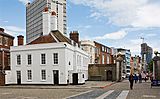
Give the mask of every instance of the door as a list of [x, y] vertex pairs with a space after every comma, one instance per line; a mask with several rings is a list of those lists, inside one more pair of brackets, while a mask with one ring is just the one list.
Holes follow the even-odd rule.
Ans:
[[72, 78], [73, 76], [73, 85], [78, 85], [78, 73], [73, 73]]
[[107, 71], [107, 76], [106, 74], [107, 80], [108, 81], [112, 81], [112, 71], [108, 70], [110, 71]]
[[20, 85], [21, 85], [21, 71], [17, 71], [17, 84]]
[[59, 71], [57, 70], [53, 70], [53, 80], [55, 81], [53, 81], [55, 85], [58, 85], [59, 83]]

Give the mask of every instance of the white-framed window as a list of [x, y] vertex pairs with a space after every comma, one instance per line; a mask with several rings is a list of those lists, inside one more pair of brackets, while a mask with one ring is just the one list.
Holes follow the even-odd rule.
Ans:
[[8, 46], [8, 38], [6, 37], [4, 37], [4, 45], [7, 46]]
[[108, 54], [107, 57], [107, 64], [110, 64], [110, 58]]
[[46, 54], [41, 54], [41, 64], [46, 64]]
[[0, 45], [4, 44], [2, 43], [3, 41], [3, 36], [0, 36]]
[[58, 64], [58, 53], [53, 53], [53, 64]]
[[31, 65], [32, 63], [32, 58], [31, 54], [29, 54], [27, 55], [28, 65]]
[[21, 65], [21, 55], [17, 55], [17, 65]]
[[102, 64], [104, 64], [104, 53], [102, 56]]
[[28, 80], [32, 80], [32, 71], [31, 70], [27, 70]]
[[41, 70], [41, 74], [42, 80], [46, 80], [46, 70]]

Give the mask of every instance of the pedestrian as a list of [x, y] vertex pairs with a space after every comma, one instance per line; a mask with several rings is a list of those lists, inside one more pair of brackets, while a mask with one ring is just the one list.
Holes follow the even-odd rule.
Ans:
[[133, 88], [133, 86], [134, 78], [132, 74], [131, 73], [129, 77], [130, 87], [131, 91]]
[[140, 72], [139, 75], [139, 83], [142, 83], [142, 76]]
[[138, 80], [138, 77], [135, 73], [134, 78], [136, 84]]

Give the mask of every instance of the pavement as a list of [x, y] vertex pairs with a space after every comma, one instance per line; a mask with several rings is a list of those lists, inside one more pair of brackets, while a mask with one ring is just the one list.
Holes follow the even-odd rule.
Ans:
[[116, 83], [117, 82], [105, 81], [87, 81], [85, 84], [81, 85], [12, 85], [0, 86], [0, 88], [11, 88], [26, 89], [81, 89], [96, 88], [102, 88], [102, 89], [110, 86]]

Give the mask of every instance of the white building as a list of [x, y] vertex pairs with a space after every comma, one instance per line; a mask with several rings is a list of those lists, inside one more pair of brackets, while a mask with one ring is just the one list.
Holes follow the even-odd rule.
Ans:
[[44, 36], [42, 36], [37, 39], [33, 41], [28, 45], [15, 46], [11, 47], [11, 72], [5, 72], [7, 73], [7, 77], [6, 84], [83, 84], [88, 78], [88, 64], [89, 58], [88, 54], [78, 47], [78, 44], [74, 45], [72, 45], [73, 43], [74, 42], [63, 35], [58, 31], [53, 31], [49, 34]]
[[[66, 19], [66, 0], [35, 0], [31, 3], [28, 3], [26, 7], [26, 42], [29, 43], [42, 35], [44, 35], [43, 28], [43, 17], [42, 13], [45, 7], [48, 7], [49, 12], [55, 11], [54, 12], [56, 13], [57, 21], [58, 25], [57, 23], [57, 28], [62, 34], [66, 34], [67, 33], [66, 24], [67, 24]], [[52, 22], [52, 20], [49, 20], [49, 22]]]

